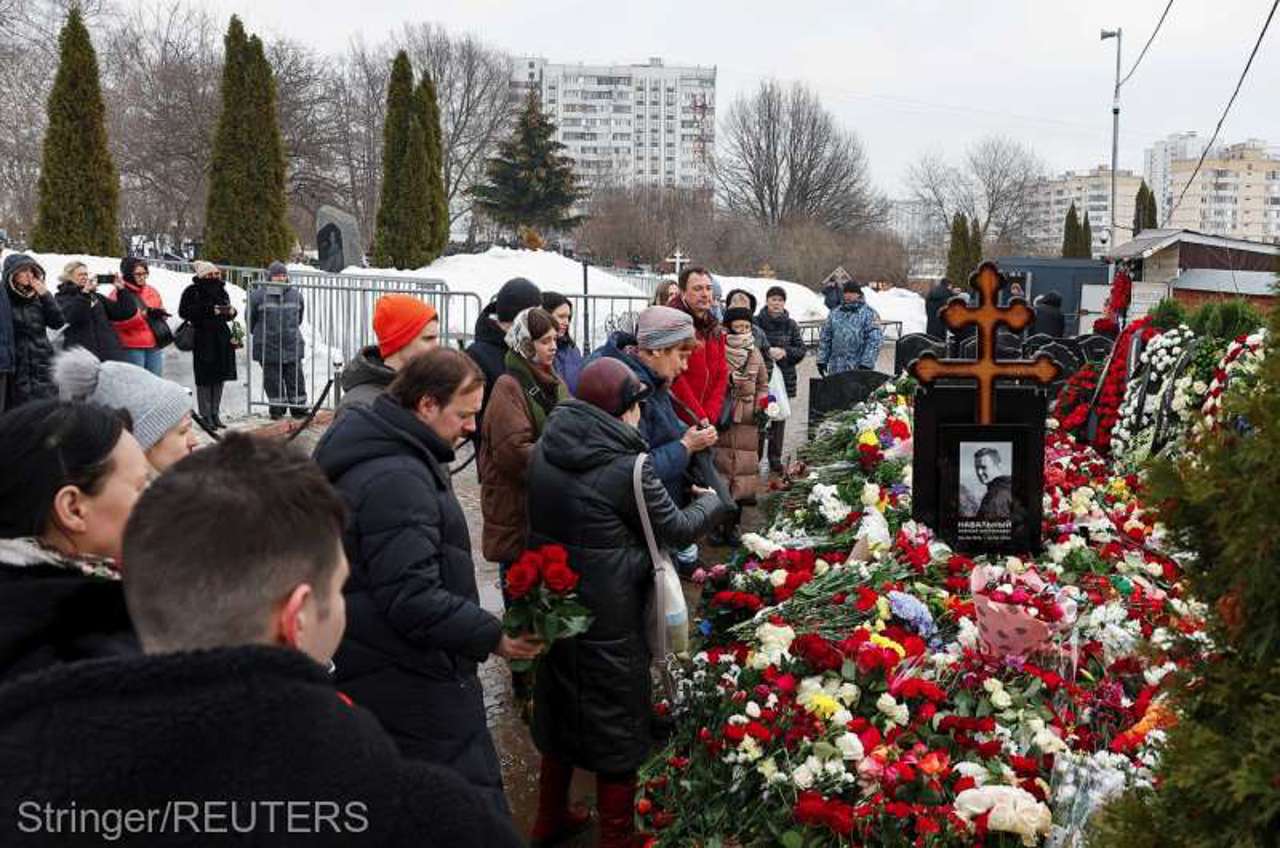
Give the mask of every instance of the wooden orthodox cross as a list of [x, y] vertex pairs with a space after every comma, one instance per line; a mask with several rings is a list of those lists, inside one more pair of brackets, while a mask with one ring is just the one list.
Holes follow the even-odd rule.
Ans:
[[1041, 354], [1034, 360], [996, 360], [996, 328], [1001, 324], [1018, 333], [1034, 322], [1034, 311], [1022, 299], [1016, 298], [1006, 307], [997, 306], [997, 294], [1001, 276], [995, 263], [984, 262], [971, 280], [979, 295], [978, 307], [970, 307], [960, 298], [953, 298], [941, 312], [942, 320], [949, 329], [958, 330], [971, 326], [977, 326], [976, 360], [939, 359], [931, 352], [925, 352], [908, 366], [908, 371], [922, 384], [928, 385], [941, 378], [963, 378], [975, 380], [977, 384], [977, 423], [987, 425], [994, 423], [995, 384], [997, 380], [1030, 379], [1044, 386], [1052, 382], [1060, 375], [1060, 366], [1049, 356]]

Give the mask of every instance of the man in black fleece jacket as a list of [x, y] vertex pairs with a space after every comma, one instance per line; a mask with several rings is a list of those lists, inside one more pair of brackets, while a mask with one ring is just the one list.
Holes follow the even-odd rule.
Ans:
[[0, 843], [6, 846], [104, 844], [159, 846], [520, 846], [509, 822], [494, 814], [467, 783], [446, 769], [404, 760], [375, 718], [333, 688], [327, 667], [344, 630], [345, 610], [341, 589], [348, 570], [340, 540], [345, 514], [341, 501], [314, 464], [285, 446], [233, 434], [218, 445], [193, 454], [156, 481], [137, 503], [125, 535], [126, 600], [145, 655], [61, 665], [0, 687]]

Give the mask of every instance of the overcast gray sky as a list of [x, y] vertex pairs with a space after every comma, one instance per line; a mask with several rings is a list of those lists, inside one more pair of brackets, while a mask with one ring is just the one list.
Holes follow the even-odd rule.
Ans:
[[[1115, 41], [1099, 41], [1100, 27], [1124, 29], [1123, 68], [1127, 74], [1168, 0], [882, 0], [878, 2], [671, 0], [477, 0], [410, 3], [387, 0], [204, 0], [213, 8], [240, 14], [250, 29], [265, 34], [285, 34], [324, 50], [340, 51], [357, 33], [373, 43], [407, 20], [428, 20], [475, 34], [514, 54], [540, 55], [557, 62], [642, 62], [659, 55], [669, 64], [716, 65], [719, 110], [767, 76], [807, 81], [842, 122], [863, 138], [876, 182], [894, 196], [904, 195], [904, 171], [921, 153], [935, 149], [956, 157], [970, 141], [990, 133], [1002, 133], [1030, 144], [1055, 171], [1110, 162], [1110, 103], [1115, 70]], [[1173, 131], [1196, 130], [1209, 137], [1271, 6], [1271, 0], [1177, 0], [1137, 74], [1122, 89], [1120, 165], [1141, 171], [1143, 147]], [[1258, 136], [1280, 145], [1280, 20], [1273, 23], [1221, 136], [1227, 142]]]

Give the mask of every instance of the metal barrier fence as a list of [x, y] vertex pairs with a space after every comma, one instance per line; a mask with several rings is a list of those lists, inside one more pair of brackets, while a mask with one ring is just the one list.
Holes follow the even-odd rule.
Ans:
[[[824, 319], [798, 322], [805, 345], [811, 349], [816, 349], [819, 345], [821, 331], [826, 322]], [[881, 321], [878, 322], [884, 333], [884, 342], [896, 342], [903, 334], [903, 321]]]
[[[241, 288], [246, 288], [253, 282], [267, 279], [267, 273], [265, 268], [247, 266], [225, 265], [218, 265], [222, 272], [224, 280]], [[184, 274], [194, 275], [194, 262], [147, 258], [143, 258], [149, 267], [158, 268]]]
[[[365, 278], [362, 285], [349, 283], [357, 275], [292, 274], [288, 284], [275, 284], [262, 280], [251, 280], [247, 287], [244, 321], [246, 327], [248, 411], [266, 408], [276, 417], [289, 412], [299, 417], [314, 403], [322, 390], [362, 348], [376, 343], [372, 325], [375, 302], [384, 295], [394, 293], [409, 294], [433, 305], [439, 316], [442, 344], [463, 347], [482, 306], [478, 294], [467, 292], [449, 292], [443, 281], [408, 278]], [[336, 393], [331, 393], [325, 402], [331, 407], [336, 403]]]
[[609, 273], [624, 280], [644, 293], [650, 301], [655, 296], [658, 286], [666, 280], [662, 276], [639, 272], [631, 272], [615, 270], [608, 270]]
[[619, 319], [626, 313], [638, 313], [649, 306], [649, 299], [639, 296], [565, 294], [573, 308], [570, 333], [584, 356], [607, 341], [608, 335], [617, 329]]

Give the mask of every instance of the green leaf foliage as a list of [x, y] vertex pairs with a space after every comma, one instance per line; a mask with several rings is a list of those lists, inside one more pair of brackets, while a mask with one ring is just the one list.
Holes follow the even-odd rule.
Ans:
[[970, 275], [976, 266], [970, 262], [972, 245], [970, 231], [967, 217], [958, 211], [952, 218], [947, 260], [947, 276], [954, 285], [961, 286], [966, 284]]
[[[1176, 687], [1173, 696], [1180, 720], [1171, 730], [1157, 773], [1157, 790], [1133, 791], [1108, 807], [1093, 823], [1092, 848], [1174, 848], [1208, 846], [1251, 848], [1276, 845], [1280, 829], [1280, 513], [1274, 506], [1280, 484], [1280, 356], [1273, 351], [1263, 360], [1256, 385], [1237, 378], [1227, 387], [1225, 425], [1198, 443], [1195, 450], [1180, 460], [1158, 459], [1147, 471], [1150, 502], [1158, 504], [1173, 547], [1193, 553], [1186, 570], [1191, 596], [1208, 604], [1207, 630], [1218, 650], [1190, 670], [1193, 684]], [[1271, 313], [1270, 333], [1280, 333], [1280, 309]]]
[[581, 195], [571, 161], [563, 152], [564, 145], [554, 139], [556, 127], [542, 111], [537, 93], [531, 91], [518, 117], [513, 134], [498, 145], [497, 155], [488, 160], [486, 181], [472, 190], [478, 210], [498, 223], [513, 229], [524, 226], [540, 229], [566, 230], [576, 226], [581, 219], [571, 211]]
[[1187, 322], [1188, 317], [1184, 306], [1173, 297], [1164, 297], [1151, 310], [1149, 314], [1153, 325], [1162, 330], [1170, 330]]
[[120, 237], [117, 219], [119, 180], [109, 151], [104, 108], [96, 54], [79, 8], [73, 5], [59, 37], [59, 64], [47, 104], [48, 126], [44, 140], [41, 171], [38, 182], [38, 213], [31, 240], [34, 249], [48, 252], [111, 255], [118, 253]]
[[1073, 258], [1078, 256], [1078, 248], [1080, 241], [1080, 224], [1074, 203], [1072, 202], [1065, 219], [1062, 249], [1061, 254], [1063, 258]]
[[1092, 258], [1092, 230], [1087, 210], [1079, 229], [1079, 241], [1076, 254], [1079, 258]]
[[224, 40], [225, 51], [221, 93], [222, 105], [216, 129], [209, 177], [203, 255], [213, 261], [260, 267], [288, 255], [293, 239], [287, 220], [286, 159], [277, 113], [275, 79], [259, 37], [247, 35], [239, 19], [233, 16]]
[[983, 260], [983, 232], [981, 224], [976, 217], [970, 222], [970, 233], [968, 263], [968, 267], [972, 270], [976, 270], [981, 264]]
[[1197, 334], [1220, 340], [1232, 340], [1239, 336], [1250, 334], [1265, 324], [1266, 320], [1254, 306], [1242, 298], [1234, 298], [1227, 300], [1205, 302], [1192, 312], [1188, 319], [1188, 324]]

